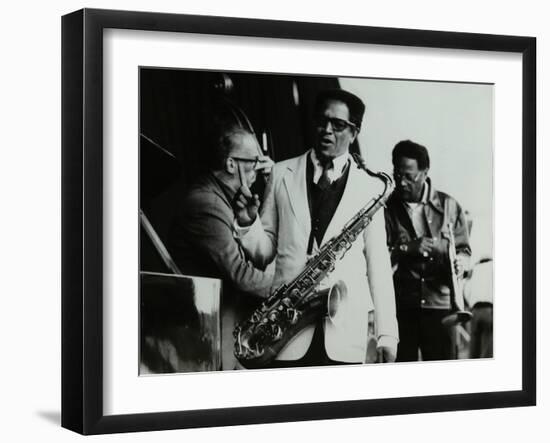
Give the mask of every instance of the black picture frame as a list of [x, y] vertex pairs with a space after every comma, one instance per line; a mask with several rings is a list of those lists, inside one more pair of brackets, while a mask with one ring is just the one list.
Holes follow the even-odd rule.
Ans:
[[[204, 16], [84, 9], [62, 17], [62, 426], [83, 434], [92, 434], [295, 421], [524, 406], [536, 405], [536, 75], [536, 38], [526, 37], [416, 30]], [[522, 223], [522, 389], [514, 391], [312, 403], [106, 416], [103, 411], [102, 338], [103, 286], [103, 113], [103, 31], [107, 28], [308, 40], [368, 44], [461, 49], [518, 53], [522, 55], [522, 159]]]

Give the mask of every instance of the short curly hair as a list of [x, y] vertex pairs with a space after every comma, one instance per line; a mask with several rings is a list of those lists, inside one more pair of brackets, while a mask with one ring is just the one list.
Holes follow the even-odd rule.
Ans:
[[430, 166], [430, 160], [429, 156], [428, 151], [424, 146], [414, 142], [410, 140], [404, 140], [397, 143], [394, 148], [392, 152], [392, 162], [395, 167], [399, 159], [404, 157], [417, 160], [419, 170], [427, 170]]

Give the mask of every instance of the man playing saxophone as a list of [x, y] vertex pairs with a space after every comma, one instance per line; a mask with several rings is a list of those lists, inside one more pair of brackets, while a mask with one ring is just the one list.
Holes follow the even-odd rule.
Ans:
[[[313, 149], [298, 157], [277, 163], [272, 170], [260, 216], [258, 216], [259, 200], [243, 185], [236, 200], [237, 235], [245, 251], [257, 267], [262, 268], [275, 260], [274, 289], [295, 279], [306, 266], [306, 262], [330, 239], [343, 231], [347, 222], [362, 208], [385, 191], [384, 183], [356, 166], [348, 150], [359, 132], [365, 108], [363, 102], [355, 95], [339, 89], [324, 91], [318, 95], [315, 106], [316, 137]], [[390, 362], [395, 360], [398, 337], [390, 259], [385, 242], [385, 231], [382, 210], [373, 216], [371, 222], [331, 272], [326, 285], [342, 280], [347, 287], [347, 295], [340, 303], [334, 316], [320, 318], [297, 334], [281, 351], [269, 367], [290, 367], [364, 363], [367, 355], [368, 315], [374, 310], [379, 361]]]

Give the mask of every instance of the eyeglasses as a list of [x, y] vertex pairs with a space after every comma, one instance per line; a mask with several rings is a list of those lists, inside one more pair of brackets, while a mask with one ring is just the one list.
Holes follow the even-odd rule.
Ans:
[[398, 172], [394, 171], [393, 174], [394, 178], [396, 182], [400, 182], [403, 180], [408, 183], [416, 183], [419, 179], [421, 175], [422, 171], [420, 171], [414, 176], [410, 174], [402, 174]]
[[260, 160], [258, 156], [254, 158], [244, 158], [232, 156], [230, 157], [234, 159], [235, 160], [253, 163], [253, 169], [255, 169]]
[[340, 132], [344, 131], [348, 127], [352, 129], [357, 130], [357, 126], [353, 123], [349, 121], [343, 119], [326, 117], [318, 117], [316, 120], [316, 124], [318, 128], [326, 128], [328, 122], [330, 123], [332, 128], [335, 132]]

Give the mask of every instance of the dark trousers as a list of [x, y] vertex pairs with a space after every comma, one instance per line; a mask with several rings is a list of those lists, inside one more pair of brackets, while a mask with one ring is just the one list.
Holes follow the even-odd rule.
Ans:
[[471, 323], [470, 358], [493, 358], [493, 307], [492, 303], [480, 302], [473, 307], [472, 311], [473, 317]]
[[297, 360], [275, 360], [265, 368], [292, 368], [299, 367], [322, 366], [357, 364], [361, 362], [355, 363], [341, 362], [330, 359], [326, 352], [324, 338], [324, 321], [320, 321], [316, 325], [313, 337], [310, 345], [305, 355]]
[[443, 360], [456, 359], [457, 357], [455, 342], [453, 339], [454, 327], [450, 328], [443, 326], [441, 322], [442, 318], [449, 313], [447, 310], [414, 308], [398, 310], [397, 315], [399, 330], [399, 339], [396, 362], [415, 361], [419, 361], [419, 350], [423, 361]]

